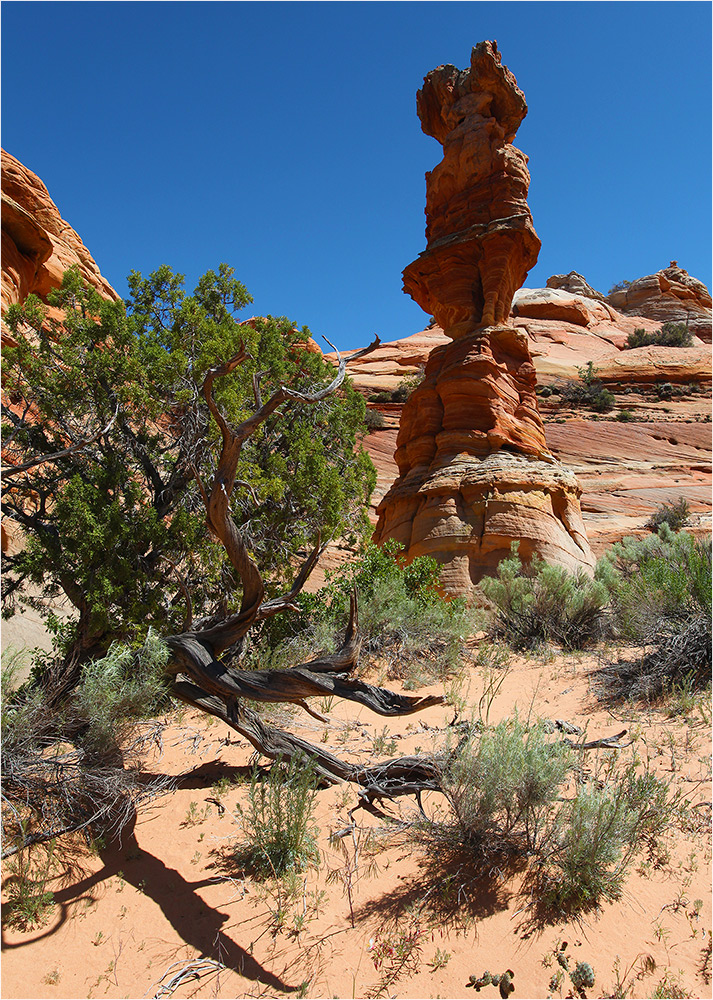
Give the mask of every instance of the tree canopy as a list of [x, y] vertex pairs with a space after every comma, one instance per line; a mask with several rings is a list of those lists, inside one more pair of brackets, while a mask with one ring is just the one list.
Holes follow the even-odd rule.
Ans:
[[[305, 349], [311, 333], [284, 318], [237, 319], [237, 315], [252, 299], [227, 264], [202, 276], [192, 295], [186, 294], [183, 277], [164, 265], [147, 278], [134, 271], [129, 278], [130, 298], [125, 302], [105, 302], [71, 270], [51, 297], [52, 314], [32, 295], [22, 306], [10, 306], [5, 317], [17, 345], [5, 349], [3, 415], [5, 474], [1, 511], [25, 532], [25, 549], [5, 561], [4, 615], [28, 601], [48, 615], [45, 598], [65, 594], [78, 613], [67, 625], [54, 622], [62, 651], [74, 663], [104, 653], [114, 639], [141, 638], [152, 621], [168, 632], [182, 628], [193, 614], [228, 613], [241, 596], [241, 584], [206, 523], [206, 484], [214, 479], [219, 429], [201, 389], [210, 370], [243, 350], [242, 363], [214, 384], [215, 403], [230, 427], [244, 421], [282, 386], [300, 393], [313, 393], [334, 378], [334, 368], [317, 352]], [[364, 510], [376, 478], [372, 463], [357, 441], [364, 426], [364, 402], [346, 382], [337, 394], [305, 408], [286, 398], [245, 440], [229, 499], [230, 515], [251, 555], [260, 564], [268, 593], [279, 572], [280, 589], [315, 536], [357, 535], [365, 522]], [[41, 598], [31, 598], [22, 592], [26, 580], [40, 588]]]

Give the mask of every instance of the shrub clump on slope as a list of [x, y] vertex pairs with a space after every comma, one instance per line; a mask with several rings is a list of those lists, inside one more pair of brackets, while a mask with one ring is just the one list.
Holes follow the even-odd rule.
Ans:
[[643, 656], [637, 661], [612, 668], [610, 683], [620, 694], [650, 699], [658, 697], [682, 681], [698, 689], [710, 682], [711, 658], [711, 539], [698, 539], [685, 531], [673, 532], [667, 523], [662, 523], [658, 532], [643, 539], [626, 538], [608, 551], [598, 565], [597, 576], [609, 589], [618, 636], [644, 649]]
[[692, 346], [692, 336], [684, 323], [676, 323], [668, 322], [663, 324], [660, 330], [648, 333], [642, 328], [635, 329], [633, 333], [629, 334], [626, 343], [626, 349], [630, 349], [648, 346], [659, 346], [679, 348]]
[[561, 567], [548, 564], [536, 555], [526, 564], [519, 558], [519, 543], [513, 542], [512, 556], [499, 563], [497, 577], [483, 579], [479, 586], [494, 608], [492, 631], [518, 650], [532, 649], [543, 643], [553, 642], [567, 649], [583, 648], [594, 643], [607, 634], [609, 593], [605, 585], [600, 580], [594, 580], [581, 569], [572, 575]]

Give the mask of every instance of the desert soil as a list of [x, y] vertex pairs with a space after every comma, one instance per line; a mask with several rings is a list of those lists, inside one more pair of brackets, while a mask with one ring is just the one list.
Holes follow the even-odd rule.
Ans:
[[[561, 992], [549, 990], [556, 944], [566, 940], [572, 962], [589, 961], [597, 977], [588, 997], [651, 997], [664, 977], [685, 992], [659, 992], [663, 996], [711, 997], [711, 761], [710, 712], [697, 708], [671, 717], [663, 707], [605, 709], [592, 690], [605, 655], [515, 657], [490, 710], [490, 723], [518, 711], [550, 719], [563, 719], [586, 729], [588, 739], [611, 736], [625, 728], [634, 748], [693, 808], [667, 839], [668, 860], [639, 858], [629, 875], [622, 899], [576, 921], [541, 921], [523, 883], [525, 859], [478, 876], [461, 872], [453, 859], [415, 835], [416, 804], [402, 801], [390, 825], [357, 810], [359, 865], [352, 879], [353, 927], [345, 881], [355, 845], [351, 834], [335, 845], [329, 833], [346, 829], [357, 794], [349, 785], [319, 791], [316, 813], [321, 864], [295, 879], [291, 898], [283, 884], [257, 882], [239, 871], [230, 855], [243, 836], [234, 809], [246, 799], [252, 748], [219, 722], [191, 712], [166, 718], [160, 742], [147, 758], [146, 773], [174, 775], [177, 787], [141, 810], [134, 831], [98, 854], [65, 849], [63, 875], [52, 884], [56, 899], [46, 924], [27, 932], [3, 931], [2, 996], [6, 998], [273, 997], [338, 997], [461, 998], [475, 995], [466, 985], [471, 974], [514, 970], [514, 997], [572, 996], [564, 983]], [[455, 708], [443, 705], [403, 719], [385, 720], [354, 704], [334, 703], [328, 727], [298, 710], [276, 720], [354, 760], [369, 761], [443, 745]], [[476, 712], [487, 679], [474, 659], [459, 693]], [[443, 809], [443, 798], [433, 793], [423, 806], [429, 815]], [[589, 768], [607, 751], [586, 751]], [[498, 997], [497, 988], [488, 985], [480, 995]], [[228, 790], [214, 787], [227, 777]]]

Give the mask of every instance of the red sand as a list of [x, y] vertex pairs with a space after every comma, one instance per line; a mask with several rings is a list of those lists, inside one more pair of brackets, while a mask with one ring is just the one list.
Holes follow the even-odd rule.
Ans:
[[[694, 998], [711, 997], [711, 950], [710, 724], [654, 711], [609, 713], [592, 696], [589, 685], [598, 657], [558, 657], [516, 659], [491, 709], [490, 722], [519, 710], [586, 726], [590, 740], [628, 728], [639, 754], [690, 800], [701, 823], [671, 836], [669, 864], [632, 871], [622, 900], [576, 922], [537, 927], [529, 898], [521, 892], [523, 873], [494, 871], [468, 888], [457, 906], [448, 890], [448, 860], [431, 854], [408, 831], [380, 826], [375, 835], [378, 848], [371, 861], [363, 848], [353, 887], [354, 928], [344, 884], [344, 855], [329, 842], [329, 832], [344, 828], [357, 797], [352, 786], [333, 787], [319, 792], [316, 817], [321, 866], [297, 878], [295, 897], [286, 904], [275, 884], [263, 886], [230, 868], [225, 855], [242, 835], [233, 815], [236, 803], [245, 799], [245, 785], [231, 785], [216, 805], [218, 779], [245, 777], [252, 749], [219, 723], [191, 712], [168, 721], [162, 748], [147, 764], [148, 771], [182, 776], [177, 789], [140, 812], [134, 835], [126, 836], [122, 848], [79, 857], [80, 868], [52, 885], [57, 902], [46, 925], [30, 932], [4, 931], [1, 993], [4, 998], [275, 997], [475, 997], [467, 986], [469, 975], [514, 970], [515, 997], [572, 996], [568, 981], [552, 995], [547, 986], [559, 966], [551, 961], [554, 946], [565, 939], [572, 959], [592, 964], [597, 981], [586, 995], [650, 997], [665, 973]], [[338, 753], [372, 761], [392, 755], [377, 737], [396, 740], [396, 754], [438, 746], [455, 711], [446, 706], [403, 719], [385, 720], [358, 706], [342, 703], [333, 705], [329, 729], [299, 711], [283, 720], [317, 743], [323, 738]], [[202, 957], [222, 962], [224, 969], [204, 964], [171, 993], [159, 990], [190, 963]], [[484, 686], [481, 671], [472, 667], [467, 702], [476, 707]], [[354, 816], [366, 829], [378, 826], [362, 809]], [[617, 967], [630, 992], [615, 995]], [[400, 945], [407, 958], [402, 967], [388, 952]], [[415, 806], [403, 801], [401, 816], [414, 819]], [[429, 812], [444, 801], [434, 793], [424, 805]], [[657, 967], [637, 978], [648, 955]], [[488, 985], [479, 995], [497, 998], [497, 988]], [[282, 903], [286, 914], [282, 922], [276, 916]], [[353, 854], [352, 839], [342, 841]]]

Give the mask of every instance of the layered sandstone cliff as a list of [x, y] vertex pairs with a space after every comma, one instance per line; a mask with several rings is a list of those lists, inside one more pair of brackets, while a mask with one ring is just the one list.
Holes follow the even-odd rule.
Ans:
[[527, 109], [524, 97], [493, 42], [482, 42], [473, 49], [470, 68], [463, 72], [450, 65], [430, 72], [418, 94], [417, 107], [423, 130], [443, 143], [444, 159], [427, 177], [427, 248], [404, 272], [404, 288], [427, 312], [432, 313], [448, 340], [431, 351], [423, 381], [404, 406], [396, 449], [399, 477], [379, 506], [375, 540], [397, 539], [411, 558], [425, 553], [442, 563], [442, 580], [449, 593], [466, 594], [483, 575], [493, 572], [516, 539], [525, 558], [534, 553], [570, 569], [592, 567], [593, 559], [582, 523], [576, 479], [549, 454], [535, 393], [536, 377], [526, 334], [508, 322], [513, 296], [536, 261], [540, 245], [526, 200], [529, 183], [526, 156], [511, 144]]
[[[2, 264], [1, 273], [3, 310], [11, 304], [23, 302], [31, 292], [45, 301], [50, 290], [61, 285], [62, 275], [69, 267], [76, 267], [84, 279], [106, 299], [117, 299], [118, 295], [102, 275], [95, 261], [74, 229], [63, 220], [46, 187], [40, 178], [3, 149], [1, 154], [2, 170]], [[3, 343], [7, 342], [10, 333], [3, 327]]]
[[693, 334], [707, 343], [711, 343], [712, 332], [711, 315], [711, 294], [703, 283], [689, 274], [673, 260], [669, 266], [653, 274], [638, 279], [630, 283], [625, 289], [611, 293], [606, 300], [618, 311], [655, 320], [660, 325], [665, 322], [685, 323]]

